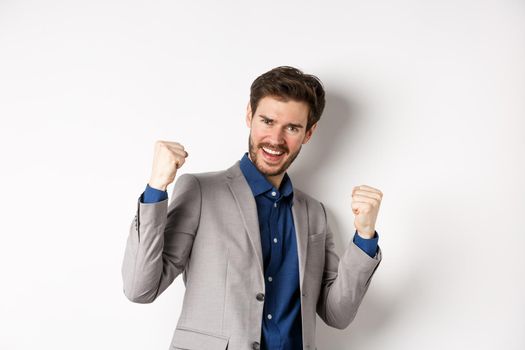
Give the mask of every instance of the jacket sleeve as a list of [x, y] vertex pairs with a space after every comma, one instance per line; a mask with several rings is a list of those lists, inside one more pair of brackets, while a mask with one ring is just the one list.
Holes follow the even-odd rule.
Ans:
[[186, 174], [179, 177], [174, 187], [171, 202], [168, 207], [168, 199], [155, 203], [145, 204], [138, 200], [136, 214], [129, 231], [122, 268], [123, 285], [124, 293], [129, 300], [139, 303], [151, 303], [163, 292], [184, 269], [189, 258], [199, 223], [201, 206], [201, 192], [198, 180], [192, 175]]
[[375, 257], [371, 258], [352, 241], [349, 245], [340, 259], [336, 253], [333, 236], [328, 224], [326, 224], [325, 259], [325, 263], [320, 294], [317, 303], [316, 311], [327, 325], [340, 329], [346, 328], [353, 320], [364, 296], [369, 286], [371, 279], [381, 260], [382, 253], [379, 246]]

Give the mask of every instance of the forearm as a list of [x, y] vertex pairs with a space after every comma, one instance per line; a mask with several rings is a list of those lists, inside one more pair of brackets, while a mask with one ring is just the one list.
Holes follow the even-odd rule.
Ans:
[[381, 259], [381, 252], [379, 249], [376, 257], [371, 258], [351, 241], [340, 261], [332, 248], [327, 250], [327, 266], [317, 306], [317, 311], [321, 318], [330, 326], [341, 329], [346, 328], [354, 319], [360, 305], [370, 283], [372, 277]]
[[164, 247], [164, 234], [167, 218], [167, 199], [162, 202], [151, 204], [138, 203], [137, 213], [131, 226], [126, 246], [122, 270], [125, 295], [133, 302], [144, 303], [152, 302], [158, 293], [159, 283], [162, 273], [163, 267], [162, 254]]

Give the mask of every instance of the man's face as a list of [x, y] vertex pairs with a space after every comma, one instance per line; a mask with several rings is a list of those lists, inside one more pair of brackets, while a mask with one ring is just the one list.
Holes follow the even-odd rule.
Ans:
[[306, 131], [307, 120], [309, 111], [308, 105], [304, 102], [299, 102], [291, 100], [285, 102], [271, 96], [266, 96], [259, 101], [256, 111], [252, 114], [250, 104], [248, 104], [246, 119], [247, 126], [251, 129], [249, 140], [249, 152], [250, 158], [260, 172], [267, 176], [278, 176], [283, 174], [288, 168], [299, 153], [302, 145], [308, 142], [317, 125], [315, 123], [310, 130]]

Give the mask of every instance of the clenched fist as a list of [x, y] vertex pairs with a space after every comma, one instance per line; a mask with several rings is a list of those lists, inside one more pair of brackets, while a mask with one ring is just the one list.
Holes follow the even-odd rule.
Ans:
[[162, 141], [156, 141], [155, 146], [153, 164], [151, 177], [149, 183], [150, 187], [164, 191], [165, 191], [168, 185], [174, 181], [177, 170], [183, 165], [188, 154], [182, 145], [176, 142]]
[[383, 195], [381, 191], [366, 185], [353, 187], [352, 196], [352, 211], [356, 216], [354, 222], [357, 231], [360, 236], [367, 239], [373, 238], [375, 233], [375, 225], [380, 205]]

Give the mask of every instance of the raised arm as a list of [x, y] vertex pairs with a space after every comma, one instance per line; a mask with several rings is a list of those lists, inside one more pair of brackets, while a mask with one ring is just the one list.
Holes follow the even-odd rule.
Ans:
[[[131, 301], [139, 303], [150, 303], [167, 288], [184, 269], [191, 251], [200, 216], [201, 196], [198, 180], [193, 175], [182, 175], [177, 181], [173, 190], [171, 202], [168, 207], [168, 198], [154, 203], [144, 203], [138, 198], [136, 214], [130, 228], [122, 268], [124, 293]], [[154, 164], [151, 179], [149, 185], [153, 188], [165, 191], [169, 183], [173, 182], [178, 168], [182, 165], [187, 154], [181, 145], [169, 142], [160, 141], [155, 144]]]
[[369, 286], [371, 279], [381, 260], [381, 251], [378, 246], [374, 256], [370, 256], [359, 244], [363, 245], [362, 239], [372, 240], [376, 237], [375, 224], [382, 196], [380, 191], [368, 186], [359, 186], [354, 188], [352, 195], [352, 209], [356, 217], [354, 223], [358, 237], [351, 242], [340, 259], [336, 254], [332, 232], [327, 223], [327, 232], [325, 244], [325, 264], [321, 289], [317, 304], [317, 312], [327, 325], [341, 329], [346, 328], [354, 319], [363, 298]]

